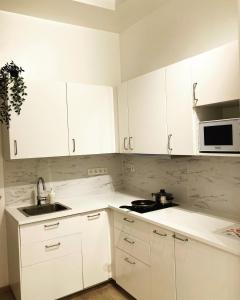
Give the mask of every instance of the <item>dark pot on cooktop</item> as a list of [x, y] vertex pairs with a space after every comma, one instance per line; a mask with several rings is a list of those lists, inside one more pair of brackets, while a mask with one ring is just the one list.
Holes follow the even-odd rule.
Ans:
[[156, 202], [164, 205], [164, 204], [168, 204], [172, 203], [172, 202], [174, 198], [172, 194], [171, 193], [167, 193], [164, 189], [161, 189], [160, 192], [156, 193], [152, 193], [153, 200], [156, 201]]

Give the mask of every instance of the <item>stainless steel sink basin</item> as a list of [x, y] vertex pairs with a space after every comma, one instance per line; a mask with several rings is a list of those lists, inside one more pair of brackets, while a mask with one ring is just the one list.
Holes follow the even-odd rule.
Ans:
[[30, 216], [34, 216], [51, 213], [58, 212], [66, 210], [69, 210], [70, 208], [61, 204], [56, 202], [57, 203], [51, 204], [41, 205], [37, 206], [37, 205], [20, 208], [17, 209], [26, 216], [28, 217]]

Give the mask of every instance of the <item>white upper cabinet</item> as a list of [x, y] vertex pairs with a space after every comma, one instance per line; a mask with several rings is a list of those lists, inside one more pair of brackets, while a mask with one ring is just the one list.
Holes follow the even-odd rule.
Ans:
[[189, 60], [185, 60], [176, 64], [171, 65], [166, 68], [166, 84], [167, 106], [167, 118], [168, 140], [168, 148], [169, 154], [176, 155], [194, 155], [193, 138], [193, 130], [194, 126], [193, 117], [192, 98], [191, 79], [191, 69]]
[[11, 159], [30, 158], [44, 157], [63, 156], [69, 155], [68, 146], [67, 110], [66, 97], [66, 84], [61, 82], [39, 81], [26, 81], [27, 91], [26, 101], [23, 104], [20, 116], [12, 112], [12, 114], [9, 131], [5, 127], [4, 132], [5, 138], [4, 145], [6, 157]]
[[120, 151], [125, 152], [147, 154], [167, 154], [167, 138], [166, 115], [165, 75], [165, 69], [160, 69], [122, 84], [122, 85], [119, 89], [119, 110], [120, 144]]
[[193, 58], [192, 59], [192, 71], [193, 97], [197, 106], [238, 99], [240, 98], [239, 81], [239, 48], [238, 41], [234, 41], [223, 46], [204, 53]]
[[118, 88], [118, 111], [119, 131], [119, 139], [120, 153], [126, 153], [130, 152], [129, 145], [129, 135], [130, 137], [129, 130], [129, 123], [128, 116], [129, 118], [128, 107], [128, 82], [123, 82]]
[[165, 69], [160, 69], [132, 80], [128, 81], [128, 97], [129, 117], [130, 145], [130, 149], [132, 153], [155, 154], [163, 154], [167, 153], [166, 112], [165, 76]]
[[115, 132], [114, 109], [113, 87], [81, 84], [77, 83], [68, 83], [67, 86], [68, 120], [69, 130], [69, 143], [70, 155], [84, 155], [91, 154], [112, 153], [116, 152]]

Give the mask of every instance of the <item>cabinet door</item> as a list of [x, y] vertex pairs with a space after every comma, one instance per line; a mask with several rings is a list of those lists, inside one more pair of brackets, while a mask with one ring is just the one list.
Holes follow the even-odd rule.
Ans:
[[190, 61], [186, 60], [181, 62], [167, 67], [166, 70], [166, 80], [167, 102], [167, 121], [169, 144], [168, 146], [169, 154], [182, 155], [193, 155], [194, 151], [193, 146], [193, 114], [192, 101], [191, 78], [191, 74]]
[[126, 153], [130, 152], [129, 145], [129, 124], [128, 115], [129, 117], [128, 108], [128, 84], [129, 83], [125, 82], [118, 87], [118, 111], [119, 131], [119, 132], [120, 153]]
[[152, 229], [151, 248], [151, 286], [152, 300], [176, 300], [175, 274], [175, 268], [174, 245], [174, 240], [171, 232], [156, 227]]
[[150, 267], [139, 261], [133, 257], [118, 249], [116, 249], [116, 282], [124, 289], [130, 294], [138, 300], [145, 300], [150, 299]]
[[69, 130], [69, 147], [71, 155], [102, 154], [100, 153], [112, 153], [116, 152], [115, 135], [114, 110], [113, 87], [89, 85], [75, 83], [71, 83], [67, 85], [68, 118]]
[[105, 281], [111, 278], [111, 251], [110, 232], [110, 228], [108, 214], [106, 211], [100, 211], [87, 214], [83, 216], [83, 241], [82, 245], [83, 257], [83, 272], [84, 288], [92, 286]]
[[128, 95], [129, 117], [130, 143], [130, 149], [132, 153], [153, 154], [167, 154], [167, 139], [166, 116], [166, 106], [165, 83], [165, 69], [161, 69], [137, 78], [128, 82]]
[[[179, 300], [236, 300], [240, 299], [240, 258], [231, 254], [225, 252], [193, 240], [183, 241], [175, 239], [176, 270], [177, 298]], [[184, 240], [184, 237], [179, 237]]]
[[239, 48], [238, 41], [235, 41], [215, 49], [197, 56], [192, 59], [192, 68], [193, 84], [196, 84], [196, 99], [198, 99], [195, 105], [202, 105], [225, 101], [240, 99], [239, 82]]
[[82, 260], [81, 251], [77, 252], [70, 255], [61, 257], [61, 258], [50, 260], [43, 263], [37, 264], [27, 267], [22, 268], [21, 288], [22, 294], [21, 299], [28, 300], [53, 300], [61, 298], [65, 296], [79, 291], [83, 289], [82, 276]]
[[19, 116], [13, 113], [9, 131], [10, 155], [10, 159], [31, 158], [43, 157], [64, 156], [69, 155], [68, 148], [67, 108], [66, 101], [66, 84], [60, 82], [26, 81], [27, 88], [26, 92], [27, 92], [26, 100], [23, 104], [21, 113]]

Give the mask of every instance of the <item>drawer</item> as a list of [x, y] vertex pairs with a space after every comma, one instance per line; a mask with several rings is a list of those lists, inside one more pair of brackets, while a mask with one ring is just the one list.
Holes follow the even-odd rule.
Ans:
[[150, 238], [151, 229], [151, 225], [149, 223], [145, 222], [133, 217], [129, 214], [125, 214], [114, 212], [114, 227], [124, 232], [140, 239], [144, 241], [148, 242]]
[[127, 291], [130, 294], [139, 300], [145, 300], [151, 298], [151, 276], [150, 267], [122, 251], [116, 248], [115, 262], [116, 264], [116, 280], [117, 284]]
[[71, 294], [78, 292], [83, 289], [82, 274], [82, 261], [81, 252], [75, 253], [60, 258], [34, 265], [22, 268], [21, 275], [21, 287], [22, 299], [27, 300], [49, 300], [58, 299]]
[[150, 245], [137, 238], [123, 232], [115, 228], [114, 233], [114, 237], [115, 247], [116, 247], [126, 252], [132, 256], [147, 264], [150, 264]]
[[34, 223], [20, 226], [20, 231], [21, 243], [22, 245], [56, 238], [62, 236], [68, 235], [76, 233], [79, 233], [83, 230], [81, 225], [82, 221], [81, 216], [76, 216], [72, 217], [68, 217], [55, 219], [42, 222]]
[[21, 261], [22, 267], [33, 265], [39, 263], [57, 258], [61, 257], [74, 252], [81, 252], [81, 246], [82, 234], [76, 234], [54, 239], [34, 243], [30, 244], [26, 244], [21, 246]]

